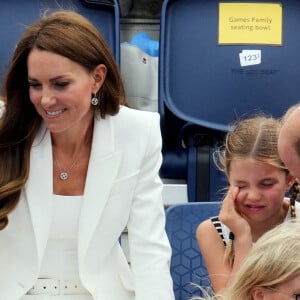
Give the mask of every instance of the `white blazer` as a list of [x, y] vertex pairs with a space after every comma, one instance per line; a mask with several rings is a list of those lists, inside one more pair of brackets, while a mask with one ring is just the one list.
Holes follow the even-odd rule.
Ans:
[[[165, 218], [162, 201], [162, 183], [158, 175], [161, 162], [161, 139], [159, 127], [159, 114], [139, 111], [122, 107], [116, 116], [108, 116], [104, 119], [95, 119], [93, 141], [79, 223], [78, 240], [78, 253], [79, 273], [82, 282], [96, 300], [173, 300], [174, 296], [169, 268], [171, 252], [167, 237], [164, 230]], [[9, 216], [9, 224], [0, 234], [0, 300], [19, 300], [34, 284], [38, 276], [48, 237], [53, 207], [53, 165], [50, 132], [43, 126], [36, 137], [31, 151], [30, 174], [25, 187], [21, 193], [19, 204]], [[128, 228], [131, 266], [129, 266], [119, 243], [119, 238], [126, 224]]]

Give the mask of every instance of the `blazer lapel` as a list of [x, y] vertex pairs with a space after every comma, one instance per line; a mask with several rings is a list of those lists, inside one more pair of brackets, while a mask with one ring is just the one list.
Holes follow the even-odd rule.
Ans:
[[50, 134], [45, 132], [46, 128], [42, 126], [35, 140], [31, 150], [30, 163], [30, 174], [25, 186], [21, 193], [19, 202], [17, 206], [10, 216], [10, 221], [7, 228], [0, 234], [0, 243], [8, 245], [0, 251], [0, 263], [2, 268], [6, 271], [4, 275], [0, 277], [0, 288], [3, 299], [19, 299], [34, 283], [38, 274], [43, 253], [47, 242], [51, 217], [52, 205], [51, 197], [52, 193], [52, 158]]
[[32, 220], [33, 227], [36, 239], [38, 258], [40, 264], [42, 257], [47, 242], [52, 214], [53, 176], [51, 139], [49, 131], [47, 131], [45, 126], [41, 126], [41, 128], [35, 139], [31, 152], [30, 167], [30, 174], [25, 189], [25, 196], [27, 199]]
[[122, 155], [122, 151], [115, 151], [113, 129], [110, 116], [105, 119], [99, 120], [95, 119], [94, 131], [92, 148], [87, 175], [87, 176], [79, 225], [79, 243], [78, 248], [79, 254], [79, 258], [84, 258], [87, 253], [88, 248], [100, 218], [110, 194], [110, 191], [117, 175]]

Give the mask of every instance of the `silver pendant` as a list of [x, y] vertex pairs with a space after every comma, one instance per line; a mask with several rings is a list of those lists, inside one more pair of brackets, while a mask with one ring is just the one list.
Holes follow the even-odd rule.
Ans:
[[67, 172], [61, 172], [60, 175], [59, 174], [61, 180], [67, 180], [68, 178], [69, 177]]

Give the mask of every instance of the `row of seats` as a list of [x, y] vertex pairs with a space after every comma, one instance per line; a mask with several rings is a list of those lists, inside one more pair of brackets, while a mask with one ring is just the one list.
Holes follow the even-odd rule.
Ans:
[[[300, 40], [296, 29], [300, 24], [300, 5], [298, 0], [282, 0], [280, 4], [275, 4], [271, 1], [256, 1], [256, 4], [280, 5], [283, 14], [279, 18], [282, 22], [281, 28], [277, 29], [282, 35], [282, 43], [278, 45], [266, 44], [220, 44], [218, 40], [220, 16], [218, 0], [164, 0], [161, 11], [158, 67], [158, 110], [161, 116], [161, 127], [163, 139], [163, 162], [160, 174], [163, 179], [179, 180], [187, 182], [188, 202], [215, 201], [221, 200], [223, 187], [227, 184], [226, 178], [214, 166], [212, 154], [230, 128], [230, 124], [242, 117], [261, 111], [279, 117], [290, 106], [300, 100], [300, 86], [297, 79], [300, 72], [299, 53]], [[118, 63], [120, 64], [120, 14], [118, 0], [29, 0], [23, 3], [18, 0], [10, 0], [1, 2], [0, 17], [0, 39], [3, 46], [0, 53], [0, 80], [2, 81], [10, 56], [21, 34], [27, 26], [37, 19], [47, 9], [55, 9], [60, 8], [75, 9], [90, 19], [104, 35]], [[258, 50], [261, 56], [259, 64], [242, 66], [239, 54]], [[273, 15], [265, 10], [266, 19], [272, 19]], [[238, 1], [239, 4], [247, 1]]]
[[[159, 68], [159, 111], [162, 119], [163, 147], [164, 160], [160, 175], [164, 178], [186, 179], [188, 188], [188, 201], [219, 201], [222, 197], [221, 190], [227, 183], [223, 175], [214, 167], [212, 154], [229, 129], [231, 124], [243, 117], [262, 112], [279, 117], [293, 104], [300, 100], [300, 85], [298, 81], [300, 70], [300, 40], [296, 28], [300, 27], [300, 2], [296, 0], [283, 0], [278, 3], [271, 1], [257, 1], [251, 4], [246, 1], [231, 1], [236, 7], [227, 21], [234, 20], [245, 37], [247, 28], [242, 23], [243, 17], [248, 16], [249, 21], [255, 28], [255, 22], [266, 22], [272, 20], [269, 27], [257, 26], [257, 34], [261, 34], [260, 30], [265, 30], [264, 35], [266, 42], [257, 43], [254, 34], [252, 43], [238, 42], [225, 44], [218, 41], [221, 17], [219, 0], [164, 0], [161, 12]], [[255, 64], [242, 64], [240, 56], [246, 53], [260, 53], [260, 61]], [[253, 12], [248, 15], [239, 7], [244, 2], [248, 5], [261, 5]], [[267, 40], [273, 37], [270, 35], [283, 36], [280, 44], [272, 44]]]
[[[251, 15], [258, 18], [263, 14], [277, 24], [281, 21], [282, 25], [274, 34], [282, 34], [282, 41], [280, 45], [252, 43], [219, 44], [218, 39], [220, 20], [219, 0], [165, 0], [161, 12], [159, 72], [159, 111], [162, 117], [162, 127], [164, 146], [164, 160], [162, 170], [162, 177], [186, 179], [188, 188], [188, 199], [191, 203], [180, 204], [172, 206], [166, 211], [166, 229], [172, 248], [171, 270], [176, 300], [187, 300], [202, 293], [192, 283], [202, 286], [210, 285], [206, 268], [198, 247], [195, 235], [196, 228], [201, 221], [218, 214], [222, 195], [216, 193], [226, 185], [226, 180], [213, 165], [212, 154], [234, 122], [244, 117], [261, 112], [280, 117], [293, 104], [300, 101], [300, 86], [298, 82], [300, 71], [300, 57], [299, 53], [300, 41], [296, 28], [300, 26], [300, 2], [283, 0], [278, 3], [266, 0], [263, 4], [278, 5], [277, 9], [283, 14], [273, 14], [268, 10]], [[240, 54], [248, 51], [261, 54], [261, 63], [245, 66], [241, 64]], [[237, 10], [231, 17], [243, 17], [242, 11]], [[240, 4], [245, 2], [249, 1], [236, 1]], [[235, 1], [230, 1], [233, 6]]]
[[[299, 25], [297, 16], [298, 2], [277, 4], [265, 2], [253, 4], [238, 2], [238, 6], [244, 4], [248, 6], [254, 5], [256, 10], [262, 10], [254, 16], [249, 13], [251, 26], [271, 20], [265, 39], [273, 38], [274, 32], [273, 27], [277, 28], [275, 34], [283, 37], [280, 44], [261, 43], [251, 44], [242, 43], [228, 44], [218, 44], [218, 38], [221, 14], [218, 1], [198, 1], [192, 0], [187, 2], [168, 0], [163, 3], [161, 15], [160, 46], [159, 57], [147, 55], [143, 48], [129, 47], [123, 43], [121, 64], [129, 93], [131, 103], [137, 108], [142, 109], [159, 111], [162, 117], [163, 149], [164, 158], [161, 173], [161, 178], [188, 182], [188, 201], [222, 200], [223, 187], [227, 185], [227, 180], [214, 166], [212, 154], [234, 121], [257, 112], [265, 112], [278, 117], [292, 104], [298, 101], [298, 89], [297, 80], [298, 64], [295, 70], [291, 68], [299, 44], [294, 28]], [[245, 53], [260, 54], [259, 62], [243, 64], [241, 59]], [[245, 12], [237, 10], [230, 19], [241, 19]], [[270, 12], [266, 9], [276, 9], [276, 14]], [[235, 21], [235, 24], [241, 25], [242, 21]], [[139, 85], [134, 84], [138, 77]], [[159, 70], [156, 69], [159, 60]], [[146, 42], [154, 43], [151, 39]]]
[[[259, 43], [234, 43], [222, 44], [218, 42], [220, 19], [220, 4], [218, 0], [165, 0], [161, 11], [159, 69], [159, 93], [158, 100], [163, 138], [163, 164], [160, 175], [164, 178], [183, 179], [187, 181], [189, 203], [173, 205], [166, 210], [166, 231], [172, 247], [171, 272], [173, 280], [176, 300], [189, 300], [193, 296], [201, 295], [199, 289], [193, 285], [208, 286], [209, 282], [207, 271], [196, 241], [195, 232], [199, 223], [210, 217], [218, 215], [222, 193], [218, 193], [227, 183], [224, 177], [213, 164], [213, 153], [229, 130], [232, 124], [242, 118], [262, 112], [277, 117], [282, 116], [287, 109], [300, 100], [300, 85], [298, 81], [300, 73], [300, 41], [297, 31], [300, 25], [300, 2], [296, 0], [283, 0], [278, 3], [271, 1], [231, 1], [231, 5], [244, 3], [253, 4], [262, 4], [261, 10], [249, 16], [249, 20], [263, 20], [272, 19], [273, 23], [265, 33], [266, 40], [273, 26], [283, 23], [272, 34], [282, 35], [281, 44]], [[261, 57], [259, 64], [241, 65], [240, 54], [251, 53], [260, 53]], [[243, 12], [237, 9], [231, 16], [243, 19]], [[266, 9], [269, 5], [283, 14], [275, 14]]]
[[[262, 111], [277, 117], [281, 116], [287, 108], [300, 100], [300, 85], [298, 81], [300, 70], [300, 40], [296, 29], [300, 27], [300, 2], [296, 0], [281, 0], [282, 14], [282, 45], [258, 44], [218, 44], [219, 0], [164, 0], [161, 12], [158, 82], [158, 110], [161, 116], [161, 125], [163, 140], [163, 164], [161, 170], [162, 179], [186, 180], [188, 188], [188, 201], [193, 202], [170, 207], [166, 212], [167, 218], [166, 229], [173, 251], [171, 265], [176, 300], [187, 300], [198, 291], [190, 285], [191, 282], [206, 286], [208, 278], [195, 238], [195, 229], [201, 221], [218, 213], [220, 204], [218, 200], [223, 196], [217, 192], [226, 185], [226, 178], [213, 166], [212, 153], [230, 128], [230, 124], [241, 117]], [[120, 14], [117, 0], [30, 0], [24, 1], [10, 0], [1, 2], [0, 17], [0, 39], [3, 46], [0, 52], [0, 80], [2, 81], [10, 56], [21, 34], [27, 26], [37, 19], [46, 8], [55, 9], [60, 8], [75, 9], [90, 19], [104, 35], [119, 64], [120, 62]], [[256, 65], [242, 66], [238, 56], [246, 50], [259, 50], [261, 54], [261, 62]], [[274, 4], [273, 1], [259, 0], [255, 3]], [[273, 16], [266, 10], [266, 17]]]

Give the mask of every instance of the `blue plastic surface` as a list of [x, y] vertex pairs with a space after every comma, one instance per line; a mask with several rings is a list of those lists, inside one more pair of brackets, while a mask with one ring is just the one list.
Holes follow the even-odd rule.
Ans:
[[[283, 26], [282, 30], [283, 38], [282, 46], [262, 45], [218, 45], [218, 24], [219, 0], [165, 0], [162, 8], [161, 19], [159, 99], [159, 109], [164, 118], [164, 105], [179, 119], [217, 130], [225, 131], [229, 129], [228, 125], [243, 116], [263, 111], [277, 117], [281, 116], [288, 107], [300, 100], [300, 86], [299, 82], [300, 70], [300, 36], [298, 32], [300, 27], [300, 0], [283, 0], [279, 2], [283, 8]], [[241, 67], [239, 57], [241, 50], [261, 50], [262, 61], [260, 65]], [[278, 2], [261, 0], [254, 3], [276, 3]], [[229, 1], [239, 3], [248, 1]]]
[[221, 206], [220, 202], [194, 202], [175, 205], [168, 208], [166, 212], [166, 231], [172, 248], [171, 271], [175, 296], [175, 300], [190, 300], [192, 296], [201, 295], [201, 291], [190, 283], [199, 285], [203, 287], [210, 285], [208, 274], [196, 240], [196, 229], [201, 222], [213, 216], [218, 215]]
[[118, 0], [9, 0], [7, 1], [1, 1], [0, 12], [0, 39], [1, 43], [0, 54], [0, 80], [2, 80], [12, 53], [21, 35], [24, 31], [26, 27], [35, 21], [47, 10], [56, 10], [61, 8], [74, 10], [80, 13], [89, 19], [99, 30], [104, 36], [108, 44], [116, 59], [118, 64], [120, 59], [120, 14]]

